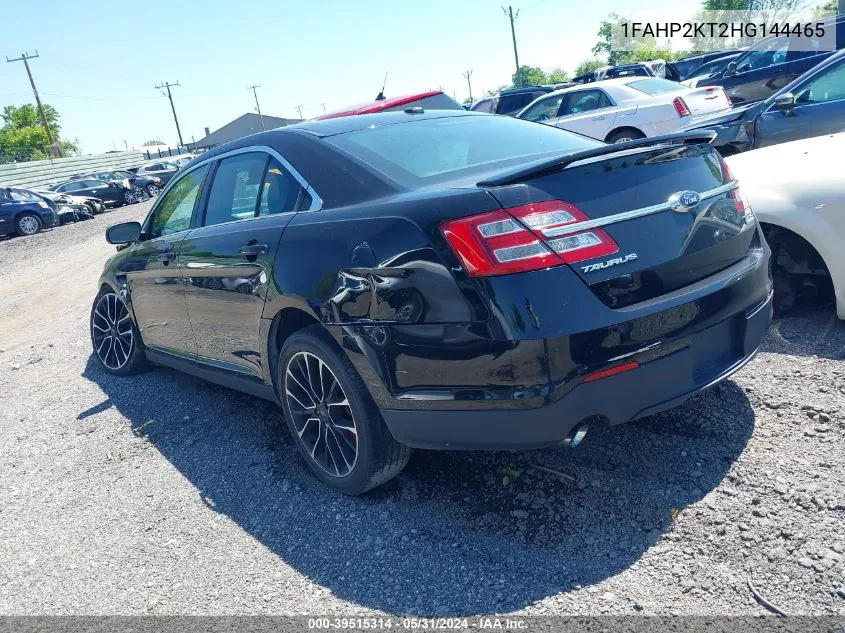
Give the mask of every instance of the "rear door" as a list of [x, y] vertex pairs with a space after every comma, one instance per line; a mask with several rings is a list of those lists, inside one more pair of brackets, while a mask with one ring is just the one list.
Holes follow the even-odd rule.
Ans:
[[556, 125], [561, 128], [582, 134], [602, 141], [613, 127], [616, 117], [616, 107], [604, 91], [595, 87], [566, 93], [566, 100], [561, 109]]
[[759, 116], [756, 123], [755, 147], [761, 147], [799, 139], [845, 131], [845, 57], [841, 61], [828, 67], [794, 90], [796, 100], [794, 108], [787, 110], [779, 110], [771, 108]]
[[199, 361], [226, 370], [262, 378], [264, 361], [261, 350], [259, 329], [268, 289], [272, 283], [272, 269], [282, 233], [300, 205], [306, 202], [304, 189], [287, 164], [278, 156], [254, 149], [231, 154], [217, 161], [198, 227], [187, 236], [180, 250], [179, 264], [185, 279], [187, 307], [196, 341]]

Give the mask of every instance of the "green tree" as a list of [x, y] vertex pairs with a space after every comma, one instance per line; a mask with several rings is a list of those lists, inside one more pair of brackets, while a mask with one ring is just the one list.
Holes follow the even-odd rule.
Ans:
[[828, 0], [828, 2], [817, 6], [814, 10], [814, 18], [817, 19], [827, 14], [833, 13], [835, 14], [838, 10], [838, 0]]
[[513, 86], [518, 88], [521, 87], [541, 84], [546, 83], [546, 74], [541, 68], [524, 65], [519, 67], [519, 70], [512, 75]]
[[[20, 106], [9, 105], [4, 107], [2, 114], [3, 125], [0, 129], [0, 163], [38, 160], [50, 158], [51, 154], [48, 139], [36, 107], [31, 104], [25, 104]], [[77, 144], [60, 138], [59, 114], [50, 104], [43, 104], [44, 113], [54, 141], [63, 153], [72, 153], [77, 151]]]
[[574, 76], [577, 77], [593, 71], [605, 66], [607, 63], [595, 58], [585, 60], [577, 66], [574, 72]]
[[563, 83], [568, 81], [568, 75], [566, 71], [559, 67], [556, 67], [549, 72], [546, 77], [546, 83]]
[[149, 147], [154, 146], [165, 145], [165, 143], [159, 140], [148, 140], [141, 145], [144, 147]]

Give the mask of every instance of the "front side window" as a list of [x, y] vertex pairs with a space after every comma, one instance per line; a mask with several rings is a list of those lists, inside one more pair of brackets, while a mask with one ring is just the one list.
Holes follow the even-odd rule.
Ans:
[[608, 98], [602, 90], [586, 90], [574, 93], [570, 93], [562, 115], [574, 115], [598, 109], [609, 107], [611, 104]]
[[153, 215], [150, 227], [150, 237], [155, 238], [190, 229], [194, 207], [201, 194], [208, 166], [204, 165], [183, 176], [165, 194], [158, 205]]
[[821, 103], [839, 100], [845, 100], [845, 62], [841, 62], [824, 71], [817, 77], [810, 81], [800, 90], [796, 100], [799, 103]]
[[295, 211], [301, 188], [299, 183], [275, 158], [271, 158], [264, 177], [262, 188], [258, 214], [261, 216]]
[[557, 95], [559, 96], [546, 98], [530, 107], [520, 118], [531, 121], [540, 122], [557, 117], [563, 100], [566, 95]]
[[786, 61], [789, 45], [789, 38], [785, 37], [777, 37], [767, 42], [762, 42], [759, 48], [750, 51], [739, 60], [735, 71], [739, 73], [764, 68], [776, 64], [783, 63]]
[[257, 152], [237, 155], [221, 160], [217, 168], [209, 193], [205, 216], [204, 226], [211, 226], [223, 223], [255, 217], [262, 182], [268, 157], [263, 153]]

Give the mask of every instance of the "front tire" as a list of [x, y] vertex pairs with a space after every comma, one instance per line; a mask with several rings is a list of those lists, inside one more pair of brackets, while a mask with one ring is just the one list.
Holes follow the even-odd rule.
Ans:
[[23, 213], [16, 218], [15, 223], [16, 232], [20, 236], [26, 236], [36, 234], [42, 230], [43, 224], [37, 214], [31, 213]]
[[137, 196], [134, 191], [126, 190], [123, 194], [123, 198], [122, 200], [124, 205], [130, 205], [136, 203], [138, 200]]
[[408, 462], [412, 450], [395, 441], [383, 421], [362, 380], [352, 364], [321, 326], [315, 325], [303, 329], [290, 336], [282, 347], [276, 378], [277, 392], [282, 403], [286, 422], [299, 452], [314, 475], [324, 483], [348, 495], [359, 495], [385, 483], [397, 475]]
[[145, 368], [146, 364], [140, 334], [123, 300], [110, 288], [105, 288], [95, 297], [90, 316], [90, 332], [94, 355], [103, 369], [109, 373], [121, 376], [137, 373]]

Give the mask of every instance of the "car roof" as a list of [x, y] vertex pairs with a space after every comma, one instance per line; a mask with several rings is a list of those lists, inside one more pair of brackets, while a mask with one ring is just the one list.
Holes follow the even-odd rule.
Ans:
[[375, 114], [367, 114], [351, 117], [342, 117], [330, 119], [313, 120], [280, 128], [271, 132], [291, 132], [302, 131], [321, 138], [365, 129], [405, 123], [410, 121], [461, 116], [487, 116], [486, 114], [462, 110], [429, 110], [410, 113], [403, 111], [382, 112]]
[[634, 76], [628, 76], [597, 81], [584, 84], [578, 84], [550, 92], [548, 96], [583, 90], [587, 90], [599, 88], [610, 88], [622, 86], [626, 86], [632, 82], [647, 79], [663, 79], [656, 77]]
[[415, 102], [423, 99], [442, 94], [444, 93], [439, 90], [434, 90], [416, 94], [394, 97], [353, 105], [343, 109], [315, 117], [313, 120], [321, 120], [380, 112], [384, 110]]

